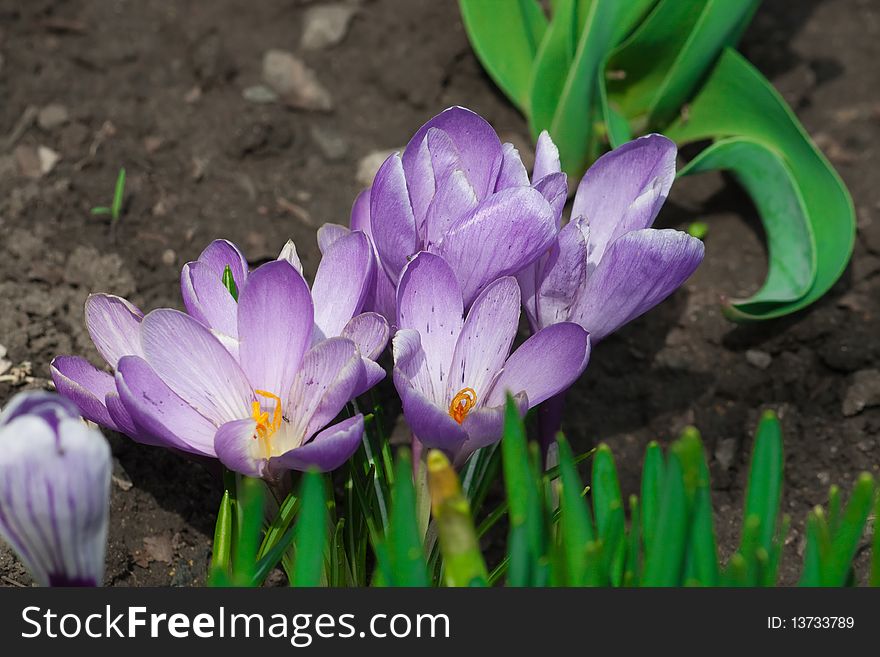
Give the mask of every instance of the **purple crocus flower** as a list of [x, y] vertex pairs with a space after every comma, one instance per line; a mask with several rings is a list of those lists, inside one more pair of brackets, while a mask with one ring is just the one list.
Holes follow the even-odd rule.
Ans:
[[426, 251], [442, 256], [456, 273], [467, 308], [487, 285], [501, 277], [517, 273], [549, 248], [557, 233], [567, 193], [566, 177], [560, 170], [558, 151], [545, 131], [539, 139], [531, 182], [517, 150], [510, 144], [502, 144], [492, 127], [478, 115], [461, 107], [451, 107], [429, 121], [416, 132], [402, 154], [395, 153], [387, 159], [377, 173], [372, 184], [354, 203], [351, 226], [370, 235], [381, 267], [375, 283], [372, 307], [393, 321], [394, 291], [405, 263], [417, 252]]
[[[690, 277], [704, 257], [703, 242], [682, 231], [650, 228], [666, 198], [675, 176], [676, 146], [664, 136], [653, 134], [632, 141], [600, 157], [586, 173], [578, 187], [572, 210], [572, 219], [559, 233], [551, 249], [517, 276], [522, 292], [525, 310], [532, 330], [538, 331], [559, 322], [576, 322], [588, 331], [593, 342], [599, 341], [664, 300]], [[550, 400], [543, 409], [542, 434], [545, 443], [551, 442], [560, 425], [562, 401], [560, 397]]]
[[[61, 356], [52, 361], [52, 374], [58, 390], [75, 402], [84, 416], [147, 444], [160, 445], [200, 456], [217, 457], [229, 468], [249, 476], [271, 476], [279, 470], [316, 468], [325, 471], [337, 468], [358, 448], [363, 431], [363, 418], [360, 414], [326, 428], [351, 398], [382, 376], [369, 370], [359, 344], [373, 345], [370, 356], [381, 350], [387, 338], [387, 326], [378, 315], [354, 316], [340, 328], [350, 336], [325, 337], [337, 324], [318, 313], [303, 277], [287, 257], [265, 264], [248, 274], [239, 252], [228, 242], [216, 242], [188, 270], [193, 289], [183, 293], [194, 316], [170, 309], [155, 310], [146, 316], [122, 298], [93, 294], [86, 303], [87, 325], [97, 348], [115, 371], [115, 377], [98, 370], [82, 358]], [[219, 278], [229, 262], [239, 290], [238, 303], [224, 286], [218, 287], [233, 303], [216, 293], [205, 270], [212, 266]], [[315, 287], [328, 284], [340, 300], [345, 298], [344, 280], [336, 288], [317, 277]], [[352, 238], [366, 244], [364, 236]]]
[[109, 490], [111, 475], [111, 456], [109, 446], [99, 431], [89, 427], [80, 418], [76, 406], [60, 396], [41, 391], [30, 391], [15, 396], [0, 416], [0, 536], [12, 546], [37, 583], [44, 586], [97, 586], [102, 584], [108, 525]]
[[570, 386], [586, 367], [591, 349], [588, 333], [575, 323], [561, 322], [537, 332], [511, 354], [510, 350], [517, 332], [521, 306], [519, 287], [513, 277], [501, 277], [485, 286], [464, 317], [464, 294], [454, 271], [440, 256], [421, 251], [406, 265], [401, 275], [397, 298], [398, 330], [393, 338], [394, 382], [403, 404], [403, 412], [414, 435], [422, 444], [452, 453], [460, 464], [475, 450], [499, 440], [502, 434], [504, 406], [507, 393], [513, 395], [522, 413]]

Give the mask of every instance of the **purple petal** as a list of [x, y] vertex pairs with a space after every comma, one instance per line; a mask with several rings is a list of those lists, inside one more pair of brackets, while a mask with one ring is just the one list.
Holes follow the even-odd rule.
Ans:
[[[277, 259], [287, 261], [301, 276], [303, 273], [303, 266], [296, 248], [295, 244], [292, 240], [288, 240], [282, 249]], [[320, 244], [320, 237], [319, 239], [319, 246]]]
[[285, 261], [275, 261], [264, 264], [251, 273], [240, 295], [238, 332], [240, 340], [239, 360], [252, 388], [278, 395], [284, 404], [305, 352], [311, 342], [314, 323], [314, 314], [310, 292], [302, 276]]
[[557, 173], [546, 176], [536, 183], [533, 188], [541, 193], [550, 205], [555, 219], [556, 228], [560, 227], [562, 214], [567, 201], [568, 189], [567, 178], [564, 173]]
[[424, 349], [427, 372], [436, 395], [444, 394], [456, 343], [463, 323], [462, 297], [458, 282], [451, 268], [441, 257], [422, 251], [403, 270], [398, 288], [398, 326], [402, 329], [415, 329], [420, 335], [421, 344]]
[[354, 343], [346, 338], [335, 337], [318, 342], [306, 353], [291, 390], [287, 414], [292, 427], [292, 432], [306, 440], [333, 419], [352, 398], [363, 373], [362, 359]]
[[326, 429], [315, 436], [310, 442], [271, 460], [269, 465], [273, 470], [282, 469], [289, 469], [303, 471], [314, 468], [321, 472], [328, 472], [337, 468], [347, 461], [357, 450], [361, 443], [364, 429], [364, 423], [362, 414], [358, 414]]
[[[350, 221], [350, 227], [352, 231], [360, 230], [366, 234], [372, 241], [372, 232], [370, 215], [371, 193], [371, 189], [367, 188], [359, 193], [354, 202], [352, 207]], [[320, 228], [319, 230], [319, 241], [320, 239]]]
[[318, 267], [311, 294], [314, 299], [314, 321], [324, 337], [339, 336], [348, 322], [361, 311], [369, 291], [373, 284], [373, 256], [371, 246], [364, 232], [356, 231], [337, 240], [324, 254]]
[[85, 306], [86, 325], [92, 340], [99, 352], [114, 370], [120, 357], [127, 355], [140, 355], [139, 326], [144, 314], [136, 307], [121, 297], [104, 294], [93, 294], [88, 297]]
[[610, 244], [619, 236], [630, 231], [646, 228], [652, 224], [667, 196], [675, 176], [676, 145], [664, 136], [653, 134], [631, 141], [600, 157], [585, 174], [578, 187], [572, 210], [572, 217], [585, 217], [591, 228], [591, 238], [589, 260], [591, 265], [597, 264]]
[[418, 237], [416, 233], [416, 226], [403, 169], [399, 155], [393, 154], [385, 162], [376, 174], [370, 195], [370, 211], [372, 234], [381, 262], [392, 281], [396, 280], [409, 257], [418, 250]]
[[548, 132], [544, 129], [539, 136], [536, 144], [535, 157], [535, 163], [533, 168], [532, 179], [534, 184], [549, 175], [561, 172], [561, 167], [559, 153], [558, 149], [552, 140]]
[[[354, 230], [363, 230], [363, 228], [353, 228], [350, 230], [344, 226], [337, 224], [329, 223], [325, 223], [317, 230], [317, 238], [319, 249], [322, 254], [326, 254], [330, 247], [338, 240], [348, 235]], [[366, 220], [368, 226], [369, 223], [369, 208], [367, 199], [367, 205], [366, 209], [367, 215]], [[363, 193], [357, 197], [361, 200]], [[351, 221], [354, 222], [354, 214]]]
[[520, 311], [520, 290], [514, 278], [506, 277], [493, 282], [485, 288], [475, 301], [468, 313], [455, 348], [450, 378], [446, 390], [446, 399], [449, 403], [460, 390], [470, 388], [475, 391], [478, 404], [490, 391], [492, 383], [504, 365], [517, 331]]
[[363, 369], [351, 397], [355, 398], [365, 393], [385, 378], [386, 373], [383, 367], [374, 361], [368, 358], [361, 358]]
[[223, 424], [217, 431], [214, 443], [214, 449], [220, 461], [228, 468], [243, 475], [253, 477], [262, 477], [265, 473], [269, 456], [261, 453], [261, 442], [255, 438], [256, 422], [252, 419], [243, 419]]
[[[412, 432], [425, 446], [444, 450], [454, 454], [466, 438], [467, 434], [462, 428], [449, 414], [447, 408], [440, 408], [422, 394], [400, 368], [394, 367], [394, 382], [402, 403], [404, 416]], [[394, 339], [397, 346], [399, 332]]]
[[21, 415], [0, 429], [0, 534], [17, 552], [37, 582], [44, 586], [64, 582], [95, 586], [102, 584], [107, 534], [111, 461], [110, 447], [99, 432], [87, 426], [78, 418], [61, 418], [55, 431], [44, 419], [34, 415]]
[[412, 385], [422, 395], [433, 401], [441, 402], [445, 391], [441, 390], [435, 393], [428, 368], [426, 355], [421, 343], [420, 335], [417, 330], [403, 328], [397, 331], [392, 339], [392, 347], [394, 363], [394, 382], [398, 384], [398, 377], [403, 377], [408, 385]]
[[50, 366], [51, 376], [59, 394], [75, 403], [82, 416], [91, 421], [114, 430], [120, 430], [110, 415], [104, 402], [106, 395], [116, 392], [113, 376], [97, 369], [83, 358], [74, 356], [59, 356], [54, 358]]
[[570, 310], [587, 280], [587, 252], [589, 233], [589, 228], [583, 218], [576, 218], [567, 224], [561, 231], [546, 260], [543, 265], [537, 297], [538, 326], [542, 327], [568, 320]]
[[522, 162], [519, 152], [512, 143], [504, 143], [502, 146], [502, 163], [495, 187], [495, 191], [499, 191], [510, 187], [527, 186], [530, 184], [528, 174]]
[[[489, 407], [478, 407], [469, 412], [461, 425], [468, 435], [467, 439], [460, 449], [457, 460], [462, 461], [474, 451], [499, 441], [503, 434], [503, 429], [505, 409], [505, 403]], [[525, 393], [520, 393], [513, 397], [522, 417], [524, 417], [529, 407], [529, 401]]]
[[492, 127], [476, 113], [461, 107], [451, 107], [433, 118], [421, 127], [411, 139], [404, 152], [402, 159], [407, 178], [414, 177], [419, 153], [423, 141], [431, 128], [436, 128], [446, 133], [455, 145], [460, 155], [462, 167], [478, 197], [482, 200], [493, 190], [501, 167], [502, 155], [501, 143]]
[[563, 322], [544, 328], [528, 339], [511, 354], [486, 403], [489, 407], [503, 404], [506, 394], [526, 393], [530, 408], [570, 387], [585, 369], [590, 355], [590, 337], [578, 324]]
[[[186, 314], [170, 309], [158, 309], [147, 314], [141, 325], [141, 341], [146, 360], [164, 382], [178, 395], [196, 410], [217, 425], [251, 415], [250, 403], [253, 399], [253, 389], [241, 368], [228, 351], [206, 327]], [[292, 271], [291, 267], [285, 263], [280, 263]]]
[[228, 265], [238, 290], [244, 286], [248, 273], [248, 266], [244, 257], [234, 244], [225, 240], [214, 240], [201, 254], [196, 262], [187, 263], [181, 273], [181, 286], [184, 304], [188, 313], [208, 326], [233, 337], [236, 337], [236, 302], [222, 282], [222, 276]]
[[342, 330], [341, 335], [351, 340], [355, 343], [363, 357], [373, 360], [377, 359], [385, 349], [389, 338], [389, 329], [388, 324], [384, 317], [374, 312], [358, 314], [350, 320]]
[[106, 395], [105, 400], [105, 404], [109, 414], [117, 428], [118, 431], [132, 437], [136, 437], [139, 432], [132, 419], [129, 413], [122, 402], [118, 392], [113, 392]]
[[571, 321], [576, 321], [589, 331], [593, 340], [598, 341], [661, 302], [685, 282], [703, 260], [704, 246], [701, 241], [683, 232], [671, 229], [660, 230], [644, 229], [625, 234], [611, 244], [602, 260], [587, 282], [571, 312]]
[[121, 360], [115, 377], [119, 398], [137, 432], [128, 435], [137, 441], [146, 444], [172, 448], [189, 453], [211, 457], [215, 456], [213, 446], [217, 426], [202, 415], [176, 394], [162, 381], [145, 360], [137, 357], [126, 357]]
[[439, 243], [450, 227], [467, 215], [474, 211], [478, 204], [478, 200], [470, 183], [461, 169], [456, 169], [449, 172], [438, 184], [438, 188], [428, 208], [425, 222], [427, 239], [426, 244], [430, 245]]
[[550, 245], [556, 233], [556, 220], [549, 204], [539, 192], [529, 187], [506, 189], [493, 195], [473, 212], [450, 229], [435, 251], [446, 260], [458, 278], [463, 293], [465, 306], [469, 305], [486, 285], [497, 278], [515, 274], [539, 257]]

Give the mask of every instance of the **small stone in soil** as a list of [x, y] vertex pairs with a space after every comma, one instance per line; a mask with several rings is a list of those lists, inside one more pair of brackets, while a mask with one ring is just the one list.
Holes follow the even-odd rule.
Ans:
[[842, 411], [845, 416], [855, 416], [866, 408], [880, 405], [880, 370], [873, 369], [859, 370], [853, 375], [851, 384], [846, 391], [842, 405]]
[[733, 464], [736, 457], [737, 447], [737, 440], [733, 438], [726, 438], [719, 441], [714, 454], [716, 460], [721, 468], [728, 471]]
[[772, 356], [768, 353], [760, 350], [750, 349], [746, 351], [745, 357], [748, 363], [754, 367], [761, 370], [765, 370], [772, 364]]
[[326, 48], [340, 43], [344, 38], [348, 30], [351, 20], [357, 11], [357, 8], [348, 4], [338, 3], [312, 7], [307, 10], [304, 17], [304, 24], [301, 42], [301, 47], [306, 50], [314, 50]]
[[270, 50], [265, 53], [263, 60], [263, 81], [280, 96], [286, 104], [294, 108], [318, 111], [328, 111], [332, 109], [333, 105], [331, 96], [328, 90], [321, 84], [313, 70], [307, 67], [303, 61], [288, 52], [280, 50]]
[[56, 151], [44, 146], [40, 146], [37, 150], [40, 166], [41, 175], [46, 175], [52, 171], [57, 163], [60, 159], [60, 155]]
[[49, 104], [42, 108], [37, 115], [37, 123], [40, 128], [46, 131], [50, 131], [67, 123], [69, 119], [69, 114], [67, 109], [64, 105], [56, 104]]
[[279, 97], [272, 89], [264, 85], [256, 85], [247, 87], [243, 90], [242, 95], [245, 100], [257, 104], [269, 104], [278, 101]]
[[133, 483], [118, 458], [113, 458], [112, 482], [123, 491], [128, 491], [133, 487]]
[[362, 158], [358, 163], [355, 179], [358, 184], [364, 187], [370, 186], [377, 172], [386, 159], [392, 154], [403, 149], [390, 149], [388, 150], [373, 151]]
[[35, 147], [24, 145], [19, 145], [14, 149], [14, 154], [20, 174], [28, 178], [36, 179], [41, 177], [41, 164], [39, 155]]
[[177, 257], [176, 252], [172, 249], [166, 249], [162, 254], [161, 258], [163, 263], [167, 266], [171, 266], [175, 264]]
[[338, 133], [330, 129], [317, 125], [313, 125], [310, 131], [312, 138], [325, 158], [330, 161], [336, 161], [344, 158], [348, 151], [348, 145], [345, 139]]

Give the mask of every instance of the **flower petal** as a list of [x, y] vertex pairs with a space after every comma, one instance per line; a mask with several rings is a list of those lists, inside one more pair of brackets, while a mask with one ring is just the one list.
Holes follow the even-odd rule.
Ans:
[[[505, 402], [495, 406], [488, 407], [484, 406], [473, 409], [463, 421], [462, 427], [467, 433], [467, 439], [460, 449], [456, 461], [461, 462], [478, 449], [492, 444], [499, 441], [503, 434], [503, 430], [505, 410]], [[529, 407], [529, 402], [526, 393], [522, 392], [514, 396], [514, 400], [520, 412], [520, 416], [524, 417]]]
[[498, 178], [495, 187], [495, 191], [499, 191], [510, 187], [527, 186], [530, 184], [529, 177], [521, 158], [519, 152], [513, 144], [505, 142], [502, 146], [502, 163]]
[[543, 130], [539, 136], [536, 144], [535, 157], [535, 163], [533, 168], [532, 179], [533, 183], [536, 183], [549, 175], [561, 172], [561, 167], [559, 153], [558, 149], [547, 131]]
[[591, 229], [589, 263], [596, 266], [613, 240], [626, 232], [650, 227], [667, 196], [675, 176], [676, 145], [661, 135], [652, 134], [633, 140], [600, 157], [585, 174], [578, 187], [572, 210], [572, 217], [586, 217]]
[[[283, 247], [277, 259], [287, 261], [301, 275], [303, 275], [303, 267], [294, 242], [292, 240], [288, 240]], [[340, 226], [343, 230], [347, 230], [342, 227]], [[320, 244], [320, 237], [319, 239], [319, 246]]]
[[305, 352], [311, 342], [314, 320], [312, 300], [308, 287], [300, 274], [285, 261], [274, 261], [262, 265], [251, 273], [239, 297], [238, 332], [240, 341], [239, 361], [253, 389], [266, 391], [279, 396], [284, 404]]
[[392, 281], [396, 281], [408, 258], [418, 250], [418, 240], [415, 221], [400, 156], [395, 153], [388, 158], [376, 174], [370, 193], [370, 220], [373, 238], [382, 264]]
[[78, 418], [62, 418], [54, 432], [47, 422], [36, 416], [24, 414], [0, 429], [0, 534], [12, 545], [40, 585], [101, 585], [103, 578], [107, 531], [111, 466], [110, 448], [100, 433], [82, 423]]
[[554, 174], [550, 174], [534, 184], [534, 188], [542, 194], [549, 204], [550, 204], [557, 229], [561, 224], [562, 214], [566, 203], [568, 194], [567, 177], [564, 173], [558, 173]]
[[587, 253], [589, 234], [589, 228], [584, 219], [579, 217], [569, 222], [560, 232], [544, 263], [540, 276], [541, 280], [537, 292], [538, 327], [543, 327], [569, 319], [569, 311], [586, 283], [587, 277]]
[[435, 250], [447, 261], [459, 280], [463, 294], [465, 306], [469, 306], [486, 284], [498, 278], [516, 273], [532, 262], [548, 249], [556, 233], [556, 221], [551, 207], [539, 192], [529, 186], [503, 190], [493, 195], [469, 215], [450, 228]]
[[[358, 194], [352, 206], [350, 221], [350, 229], [353, 231], [359, 230], [365, 233], [372, 240], [372, 233], [370, 213], [371, 197], [371, 189], [367, 188]], [[319, 229], [319, 246], [321, 237], [321, 229]], [[331, 229], [330, 235], [338, 231]], [[328, 239], [328, 245], [333, 242]]]
[[383, 367], [374, 361], [368, 358], [361, 358], [363, 369], [354, 390], [351, 395], [352, 398], [358, 397], [372, 388], [385, 378], [386, 373]]
[[135, 425], [129, 413], [122, 402], [118, 392], [107, 393], [105, 400], [105, 404], [109, 414], [117, 428], [116, 430], [132, 438], [138, 442], [139, 431]]
[[346, 338], [336, 337], [318, 342], [306, 353], [291, 390], [287, 413], [293, 435], [301, 437], [303, 442], [333, 419], [353, 397], [357, 385], [363, 374], [362, 359], [354, 343]]
[[569, 322], [563, 322], [543, 328], [527, 340], [511, 354], [486, 403], [489, 407], [503, 404], [506, 394], [526, 393], [530, 408], [566, 389], [579, 377], [588, 363], [590, 351], [590, 337], [579, 325]]
[[[452, 454], [456, 452], [467, 436], [464, 430], [449, 414], [447, 409], [441, 408], [422, 394], [413, 384], [402, 368], [394, 367], [394, 382], [402, 403], [403, 411], [407, 423], [413, 434], [427, 447], [442, 449]], [[398, 344], [399, 332], [394, 339], [394, 344]]]
[[433, 392], [430, 398], [438, 399], [444, 395], [455, 348], [463, 322], [462, 296], [457, 279], [451, 268], [441, 257], [421, 251], [403, 270], [398, 288], [398, 326], [402, 329], [415, 329], [419, 334], [425, 357], [425, 361]]
[[237, 310], [235, 300], [223, 284], [222, 279], [225, 269], [228, 265], [238, 290], [244, 286], [248, 273], [247, 261], [234, 244], [225, 240], [215, 240], [202, 253], [197, 261], [188, 263], [183, 268], [181, 274], [181, 286], [184, 304], [188, 313], [206, 325], [232, 337], [237, 337]]
[[137, 307], [121, 297], [104, 294], [91, 294], [86, 301], [85, 308], [86, 325], [92, 340], [100, 354], [111, 367], [115, 368], [120, 357], [127, 355], [140, 355], [139, 326], [144, 315]]
[[361, 311], [365, 300], [373, 284], [373, 259], [372, 248], [364, 232], [356, 231], [340, 238], [324, 253], [315, 276], [312, 292], [314, 303], [314, 322], [324, 337], [339, 336], [348, 322]]
[[478, 201], [473, 189], [464, 172], [460, 169], [454, 169], [439, 181], [437, 190], [428, 207], [425, 221], [426, 243], [429, 246], [440, 242], [450, 227], [477, 207]]
[[177, 449], [184, 452], [211, 457], [215, 456], [213, 440], [218, 426], [206, 418], [175, 393], [162, 381], [145, 360], [138, 357], [124, 357], [120, 361], [116, 376], [116, 386], [119, 397], [136, 431], [131, 437], [140, 443]]
[[685, 282], [701, 263], [704, 253], [704, 245], [701, 241], [681, 231], [669, 230], [644, 229], [625, 234], [611, 245], [596, 270], [591, 274], [570, 315], [572, 321], [576, 321], [589, 331], [593, 340], [598, 341], [661, 302]]
[[422, 142], [426, 139], [428, 131], [434, 128], [441, 130], [449, 136], [459, 152], [462, 167], [479, 199], [483, 199], [493, 191], [501, 167], [502, 155], [501, 143], [491, 125], [475, 113], [462, 107], [451, 107], [436, 116], [426, 123], [417, 131], [408, 144], [402, 157], [404, 169], [408, 178], [413, 176]]
[[260, 442], [255, 439], [256, 423], [253, 419], [242, 419], [223, 424], [217, 431], [214, 443], [214, 449], [220, 461], [228, 468], [243, 475], [253, 477], [262, 477], [265, 473], [268, 460], [259, 456]]
[[375, 312], [367, 312], [355, 316], [346, 324], [341, 333], [342, 337], [346, 337], [355, 343], [363, 357], [373, 360], [377, 359], [385, 349], [389, 338], [389, 326], [384, 317]]
[[[178, 395], [196, 410], [217, 425], [251, 415], [250, 403], [253, 399], [253, 389], [241, 368], [228, 351], [206, 327], [186, 314], [170, 309], [157, 309], [146, 315], [141, 325], [141, 340], [145, 359], [161, 379]], [[280, 263], [292, 271], [288, 264]]]
[[110, 415], [104, 401], [107, 394], [116, 392], [113, 376], [96, 368], [83, 358], [74, 356], [58, 356], [52, 360], [50, 367], [51, 376], [58, 392], [75, 404], [84, 418], [113, 430], [120, 430]]
[[[325, 223], [317, 230], [317, 238], [319, 249], [323, 256], [333, 244], [339, 239], [348, 235], [354, 230], [364, 230], [362, 227], [350, 229], [339, 224]], [[366, 211], [367, 215], [366, 220], [368, 226], [369, 224], [369, 208], [367, 203]], [[357, 197], [360, 199], [363, 195], [363, 193]], [[354, 214], [351, 221], [354, 222]]]
[[470, 388], [475, 391], [478, 404], [490, 392], [492, 383], [504, 365], [517, 331], [520, 311], [520, 291], [515, 279], [511, 277], [505, 277], [489, 284], [477, 298], [468, 313], [456, 345], [449, 379], [446, 390], [446, 401], [450, 403], [459, 390]]
[[336, 469], [348, 460], [357, 450], [361, 443], [364, 430], [364, 421], [361, 413], [329, 427], [319, 433], [308, 443], [270, 460], [270, 466], [273, 470], [282, 469], [303, 471], [314, 468], [321, 472], [328, 472]]

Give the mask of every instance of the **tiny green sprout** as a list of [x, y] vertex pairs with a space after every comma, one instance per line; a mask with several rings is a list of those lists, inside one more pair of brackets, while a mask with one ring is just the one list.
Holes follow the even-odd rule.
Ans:
[[687, 232], [692, 236], [700, 240], [704, 240], [708, 232], [709, 228], [706, 222], [701, 221], [697, 221], [692, 223], [688, 226]]
[[121, 216], [124, 196], [126, 173], [124, 168], [120, 168], [117, 178], [112, 202], [110, 206], [98, 206], [91, 209], [91, 214], [97, 216], [110, 215], [112, 224], [116, 224]]
[[236, 302], [238, 301], [238, 289], [229, 265], [226, 265], [222, 275], [222, 283]]

